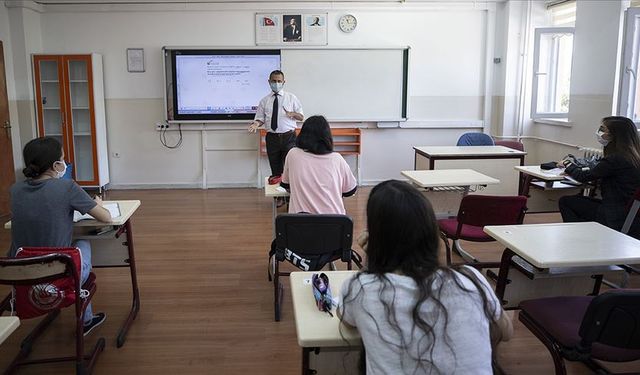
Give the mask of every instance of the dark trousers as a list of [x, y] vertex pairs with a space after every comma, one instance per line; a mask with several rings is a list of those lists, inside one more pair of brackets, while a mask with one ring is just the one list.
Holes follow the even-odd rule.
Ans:
[[559, 209], [564, 222], [583, 222], [594, 221], [606, 225], [604, 216], [602, 210], [602, 201], [599, 199], [578, 195], [572, 196], [564, 196], [559, 199]]
[[265, 141], [267, 154], [272, 173], [270, 174], [273, 176], [277, 176], [283, 173], [285, 157], [291, 148], [295, 147], [296, 136], [294, 130], [286, 133], [275, 133], [267, 132]]

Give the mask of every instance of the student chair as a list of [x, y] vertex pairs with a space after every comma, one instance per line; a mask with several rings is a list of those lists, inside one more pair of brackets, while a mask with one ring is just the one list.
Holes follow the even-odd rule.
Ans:
[[470, 133], [466, 133], [461, 136], [458, 140], [456, 146], [493, 146], [494, 142], [492, 137], [488, 135], [483, 133], [472, 132]]
[[[446, 249], [446, 257], [447, 265], [452, 265], [449, 239], [453, 241], [453, 248], [456, 252], [461, 253], [456, 241], [463, 240], [477, 242], [490, 242], [495, 240], [483, 232], [483, 227], [489, 225], [507, 225], [522, 224], [526, 210], [527, 197], [521, 196], [499, 196], [477, 195], [466, 195], [462, 199], [456, 218], [438, 220], [438, 224]], [[492, 263], [487, 265], [477, 264], [475, 266], [489, 267], [498, 266]]]
[[502, 146], [506, 147], [520, 151], [524, 151], [524, 145], [522, 142], [510, 140], [497, 140], [494, 142], [496, 146]]
[[[10, 374], [16, 371], [19, 366], [34, 364], [71, 361], [75, 361], [76, 374], [90, 374], [98, 356], [105, 347], [105, 338], [99, 338], [90, 355], [84, 355], [83, 314], [96, 290], [95, 276], [92, 272], [86, 282], [81, 287], [79, 276], [75, 269], [74, 261], [69, 255], [53, 252], [45, 255], [21, 258], [0, 258], [0, 284], [7, 285], [36, 285], [46, 283], [65, 278], [72, 277], [75, 285], [75, 335], [76, 347], [74, 356], [26, 360], [35, 341], [55, 319], [60, 314], [60, 309], [55, 309], [48, 313], [21, 343], [20, 351], [7, 368], [4, 374]], [[11, 298], [11, 293], [0, 306], [0, 314], [4, 311], [9, 309]], [[87, 298], [81, 298], [81, 289], [90, 292]]]
[[320, 271], [326, 264], [339, 260], [345, 262], [349, 271], [352, 267], [352, 261], [360, 268], [362, 267], [360, 255], [352, 249], [353, 225], [351, 218], [345, 215], [313, 214], [282, 214], [277, 217], [275, 222], [276, 230], [276, 237], [273, 242], [270, 254], [270, 281], [273, 273], [275, 321], [280, 321], [281, 311], [284, 289], [279, 276], [288, 276], [291, 272], [281, 272], [279, 268], [279, 262], [287, 260], [303, 271]]
[[640, 290], [620, 290], [608, 291], [598, 296], [556, 297], [522, 301], [520, 307], [519, 320], [546, 346], [553, 358], [556, 374], [566, 374], [564, 359], [582, 362], [595, 372], [602, 373], [603, 369], [595, 360], [610, 362], [626, 362], [640, 359]]

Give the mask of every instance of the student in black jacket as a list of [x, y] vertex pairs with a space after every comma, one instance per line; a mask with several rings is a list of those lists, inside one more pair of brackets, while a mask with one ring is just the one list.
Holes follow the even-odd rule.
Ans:
[[635, 190], [640, 187], [640, 143], [636, 127], [633, 121], [627, 118], [618, 116], [602, 118], [602, 123], [596, 134], [599, 143], [603, 145], [604, 157], [593, 167], [580, 167], [567, 160], [563, 162], [566, 174], [581, 182], [598, 181], [601, 189], [601, 199], [587, 197], [580, 195], [562, 197], [559, 201], [559, 208], [564, 222], [575, 222], [596, 221], [613, 229], [620, 230], [627, 214], [628, 206]]

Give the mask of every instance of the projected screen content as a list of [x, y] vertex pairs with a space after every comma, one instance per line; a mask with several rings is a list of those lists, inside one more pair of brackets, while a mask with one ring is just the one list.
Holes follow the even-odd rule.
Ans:
[[255, 113], [259, 100], [270, 92], [268, 81], [269, 73], [280, 68], [281, 64], [279, 51], [275, 50], [267, 51], [248, 51], [241, 53], [234, 51], [227, 51], [223, 53], [209, 53], [212, 51], [201, 51], [184, 53], [176, 52], [174, 61], [175, 83], [174, 103], [175, 115], [177, 119], [193, 120], [206, 119], [243, 119], [252, 118]]

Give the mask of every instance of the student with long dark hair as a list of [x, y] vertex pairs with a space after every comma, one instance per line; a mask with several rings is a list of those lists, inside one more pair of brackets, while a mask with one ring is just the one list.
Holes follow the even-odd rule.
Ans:
[[367, 206], [368, 239], [364, 247], [367, 255], [367, 266], [353, 278], [342, 285], [342, 302], [337, 310], [342, 322], [357, 328], [362, 338], [366, 352], [366, 374], [421, 374], [425, 373], [444, 374], [492, 374], [492, 341], [508, 340], [512, 333], [511, 323], [484, 277], [475, 269], [465, 266], [455, 270], [441, 266], [438, 257], [440, 241], [435, 215], [429, 201], [415, 188], [404, 182], [388, 180], [372, 188]]
[[565, 173], [580, 182], [597, 181], [601, 189], [601, 198], [593, 198], [580, 195], [562, 197], [559, 201], [559, 208], [564, 222], [573, 222], [596, 221], [613, 229], [620, 230], [627, 214], [627, 208], [635, 190], [640, 187], [640, 142], [634, 122], [626, 117], [610, 116], [602, 119], [601, 125], [596, 132], [597, 141], [604, 146], [603, 150], [604, 156], [594, 167], [582, 167], [574, 164], [569, 161], [564, 161]]
[[289, 213], [306, 212], [316, 214], [345, 214], [343, 198], [355, 194], [357, 187], [357, 182], [349, 166], [341, 155], [334, 151], [333, 142], [329, 124], [323, 116], [312, 116], [305, 121], [296, 140], [296, 147], [290, 150], [286, 158], [282, 180], [282, 185], [291, 191]]
[[[71, 179], [62, 179], [67, 167], [64, 160], [64, 151], [59, 141], [51, 137], [35, 138], [27, 143], [22, 151], [25, 165], [23, 172], [27, 180], [15, 183], [11, 188], [12, 237], [10, 256], [15, 256], [16, 251], [21, 247], [79, 247], [82, 261], [81, 268], [81, 282], [84, 283], [90, 274], [91, 266], [91, 248], [89, 242], [85, 240], [72, 241], [73, 227], [73, 213], [75, 209], [82, 214], [88, 213], [98, 220], [104, 222], [111, 222], [110, 212], [102, 207], [102, 200], [97, 197], [93, 199]], [[94, 315], [90, 304], [85, 311], [84, 320], [84, 335], [105, 321], [106, 316], [103, 312]]]

